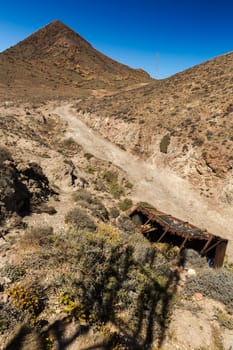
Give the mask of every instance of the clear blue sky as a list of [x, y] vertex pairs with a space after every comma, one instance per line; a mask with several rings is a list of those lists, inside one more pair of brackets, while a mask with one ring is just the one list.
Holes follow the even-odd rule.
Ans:
[[0, 52], [15, 44], [33, 32], [55, 19], [59, 19], [75, 30], [87, 40], [96, 48], [111, 57], [132, 67], [140, 67], [146, 70], [154, 77], [163, 78], [219, 55], [233, 50], [233, 0], [64, 0], [40, 0], [36, 1], [30, 0], [1, 1], [0, 8]]

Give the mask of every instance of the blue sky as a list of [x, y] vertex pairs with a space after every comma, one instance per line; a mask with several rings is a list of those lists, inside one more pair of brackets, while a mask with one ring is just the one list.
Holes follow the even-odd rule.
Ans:
[[55, 19], [59, 19], [75, 30], [87, 40], [96, 48], [111, 57], [132, 67], [145, 69], [155, 78], [163, 78], [224, 53], [233, 51], [233, 0], [102, 0], [43, 0], [37, 1], [29, 0], [0, 1], [0, 51], [12, 46], [33, 32]]

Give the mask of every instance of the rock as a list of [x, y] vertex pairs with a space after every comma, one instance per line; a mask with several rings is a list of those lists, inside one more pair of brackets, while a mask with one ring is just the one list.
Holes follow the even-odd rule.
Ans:
[[232, 169], [231, 161], [230, 163], [229, 160], [229, 156], [231, 155], [224, 146], [218, 144], [212, 143], [212, 145], [206, 150], [205, 159], [206, 164], [209, 169], [217, 176], [221, 178], [225, 177], [227, 172]]
[[[50, 196], [54, 195], [55, 191], [51, 189], [49, 182], [42, 169], [38, 164], [34, 162], [27, 164], [22, 164], [24, 163], [16, 164], [13, 159], [2, 161], [0, 168], [0, 220], [3, 224], [7, 218], [18, 215], [17, 221], [15, 220], [15, 224], [19, 225], [19, 218], [29, 214], [42, 204], [48, 200]], [[12, 219], [12, 224], [13, 226], [14, 221]], [[48, 213], [52, 213], [50, 209]]]
[[0, 303], [7, 303], [9, 296], [5, 293], [0, 293]]
[[231, 178], [230, 183], [229, 183], [224, 187], [221, 194], [220, 195], [220, 200], [224, 203], [229, 204], [227, 205], [232, 205], [233, 201], [233, 182]]
[[185, 249], [180, 253], [182, 261], [184, 267], [189, 268], [194, 268], [192, 267], [198, 268], [202, 267], [206, 265], [206, 261], [204, 257], [203, 259], [198, 252], [193, 249]]
[[202, 294], [197, 292], [197, 293], [194, 294], [192, 298], [193, 298], [193, 300], [197, 301], [201, 301], [203, 299], [203, 295]]
[[2, 285], [6, 285], [11, 283], [12, 282], [11, 279], [5, 276], [1, 277], [0, 278], [0, 284]]
[[187, 270], [186, 276], [188, 277], [192, 277], [196, 276], [196, 271], [193, 269], [191, 268]]

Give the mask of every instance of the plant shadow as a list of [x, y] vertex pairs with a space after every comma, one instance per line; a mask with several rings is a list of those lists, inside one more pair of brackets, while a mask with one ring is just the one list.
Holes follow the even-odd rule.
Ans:
[[[103, 254], [104, 248], [98, 250], [98, 254], [89, 251], [84, 260], [86, 266], [83, 272], [83, 277], [76, 281], [74, 287], [80, 297], [85, 308], [89, 310], [90, 314], [95, 316], [95, 322], [81, 324], [76, 321], [76, 327], [73, 333], [67, 337], [67, 318], [56, 321], [50, 325], [37, 330], [38, 349], [46, 349], [44, 339], [52, 335], [57, 350], [68, 350], [70, 346], [76, 342], [79, 336], [87, 335], [90, 330], [94, 328], [97, 322], [105, 325], [111, 323], [112, 329], [104, 339], [98, 340], [92, 345], [82, 347], [78, 350], [88, 350], [101, 349], [106, 350], [114, 349], [151, 350], [155, 345], [161, 348], [164, 342], [166, 331], [169, 325], [173, 300], [179, 281], [179, 269], [166, 269], [164, 278], [157, 274], [156, 268], [157, 260], [156, 252], [148, 254], [142, 262], [136, 261], [132, 246], [121, 244], [108, 249], [108, 254]], [[24, 350], [30, 348], [24, 347], [25, 335], [30, 332], [30, 328], [24, 325], [3, 350]], [[141, 281], [136, 283], [133, 278], [133, 274]]]

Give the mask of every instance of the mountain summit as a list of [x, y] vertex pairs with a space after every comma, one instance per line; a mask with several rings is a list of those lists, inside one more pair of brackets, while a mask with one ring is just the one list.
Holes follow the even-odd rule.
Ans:
[[86, 50], [94, 50], [91, 45], [78, 34], [59, 20], [55, 20], [36, 32], [31, 35], [24, 40], [13, 47], [7, 50], [6, 49], [6, 53], [25, 59], [31, 59], [53, 57], [59, 57], [62, 53], [66, 56], [68, 52], [72, 51], [73, 53], [78, 55], [73, 57], [76, 63], [82, 54]]
[[109, 89], [113, 90], [137, 84], [146, 83], [151, 80], [150, 76], [141, 69], [133, 69], [109, 58], [95, 49], [84, 39], [78, 34], [60, 21], [57, 20], [52, 22], [9, 49], [0, 54], [0, 86], [11, 95], [17, 92], [17, 96], [22, 91], [23, 95], [34, 93], [39, 94], [54, 95], [54, 91], [58, 95], [76, 95], [78, 90], [88, 90]]

